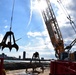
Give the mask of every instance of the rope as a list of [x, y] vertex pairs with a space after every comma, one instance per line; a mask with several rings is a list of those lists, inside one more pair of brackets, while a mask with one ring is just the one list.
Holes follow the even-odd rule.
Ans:
[[[70, 15], [69, 17], [67, 17], [69, 20], [71, 25], [74, 31], [76, 33], [76, 30], [75, 29], [76, 28], [75, 23], [71, 19]], [[75, 28], [74, 27], [75, 26]], [[74, 25], [74, 26], [73, 25]]]
[[71, 18], [69, 14], [68, 16], [68, 13], [61, 0], [57, 0], [57, 1], [60, 5], [66, 16], [68, 20], [69, 20], [72, 27], [76, 35], [76, 31], [75, 28], [76, 30], [76, 26], [74, 22], [74, 20], [73, 22]]
[[65, 8], [61, 0], [57, 0], [57, 1], [60, 5], [66, 16], [69, 16], [68, 13]]
[[13, 4], [12, 11], [11, 19], [10, 26], [10, 32], [12, 28], [12, 24], [13, 18], [14, 8], [15, 0], [13, 0]]

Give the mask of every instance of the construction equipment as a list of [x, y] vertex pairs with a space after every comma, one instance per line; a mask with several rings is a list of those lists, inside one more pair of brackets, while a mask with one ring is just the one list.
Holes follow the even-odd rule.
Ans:
[[13, 4], [11, 17], [10, 26], [10, 31], [6, 32], [6, 33], [1, 43], [0, 42], [0, 47], [2, 50], [6, 47], [10, 49], [10, 52], [12, 48], [15, 48], [17, 52], [19, 48], [17, 44], [16, 43], [15, 37], [14, 34], [11, 29], [12, 29], [12, 23], [13, 19], [14, 9], [15, 0], [13, 0]]
[[34, 73], [35, 70], [36, 72], [36, 68], [39, 67], [41, 68], [42, 72], [44, 72], [44, 67], [40, 60], [40, 57], [38, 52], [35, 52], [35, 54], [34, 52], [31, 60], [30, 63], [32, 67]]
[[[17, 52], [19, 48], [17, 44], [16, 43], [15, 39], [14, 34], [12, 31], [8, 31], [8, 33], [7, 31], [1, 43], [0, 42], [0, 46], [2, 50], [6, 47], [8, 47], [10, 50], [10, 52], [12, 48], [16, 48]], [[9, 40], [8, 41], [8, 39], [9, 39]]]
[[64, 75], [62, 74], [67, 75], [75, 74], [74, 75], [76, 74], [76, 69], [75, 65], [76, 67], [76, 62], [73, 61], [76, 60], [75, 57], [76, 59], [76, 52], [72, 53], [69, 52], [70, 50], [76, 42], [76, 37], [75, 39], [70, 45], [65, 48], [64, 49], [64, 44], [60, 29], [57, 22], [53, 9], [51, 5], [50, 0], [45, 0], [47, 4], [47, 8], [44, 10], [40, 12], [42, 12], [42, 16], [43, 18], [48, 31], [51, 41], [55, 51], [55, 55], [58, 59], [59, 60], [55, 60], [51, 61], [51, 62], [50, 66], [51, 64], [50, 69], [50, 75]]

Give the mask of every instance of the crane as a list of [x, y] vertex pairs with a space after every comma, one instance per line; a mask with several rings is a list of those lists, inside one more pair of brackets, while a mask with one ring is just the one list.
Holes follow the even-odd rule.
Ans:
[[[72, 61], [74, 61], [73, 57], [76, 57], [75, 53], [76, 55], [76, 52], [72, 53], [69, 53], [70, 49], [73, 47], [76, 42], [76, 37], [75, 40], [70, 43], [72, 44], [70, 44], [66, 47], [64, 49], [64, 43], [63, 39], [59, 26], [55, 15], [53, 9], [51, 5], [50, 0], [45, 0], [47, 4], [47, 8], [45, 10], [41, 11], [43, 19], [45, 23], [47, 30], [49, 34], [49, 36], [51, 40], [51, 42], [53, 46], [55, 51], [55, 56], [59, 59], [57, 60], [51, 61], [50, 65], [51, 63], [50, 70], [50, 75], [63, 75], [61, 74], [68, 75], [72, 75], [70, 74], [74, 75], [73, 74], [75, 75], [76, 73], [76, 66], [75, 68], [76, 64], [75, 62]], [[69, 57], [70, 59], [71, 60], [67, 59], [67, 62], [65, 59]], [[67, 50], [67, 51], [64, 50], [68, 49]]]
[[[50, 0], [45, 0], [47, 4], [47, 8], [44, 10], [40, 12], [42, 12], [42, 16], [44, 20], [47, 30], [49, 34], [49, 36], [51, 40], [51, 42], [53, 46], [55, 51], [55, 55], [58, 59], [62, 59], [62, 60], [66, 58], [67, 56], [68, 58], [68, 52], [65, 52], [65, 49], [67, 49], [69, 47], [73, 48], [72, 47], [71, 45], [70, 47], [70, 45], [65, 48], [64, 48], [64, 43], [63, 39], [59, 26], [55, 15], [53, 9], [51, 5]], [[76, 40], [75, 42], [74, 45], [76, 42]], [[62, 56], [63, 56], [63, 57], [62, 58]]]
[[53, 10], [49, 0], [46, 0], [46, 2], [48, 6], [48, 8], [44, 11], [42, 11], [42, 15], [46, 26], [51, 40], [53, 46], [55, 51], [55, 56], [59, 58], [60, 57], [60, 53], [64, 52], [64, 44], [63, 40], [60, 29], [59, 30], [58, 22], [57, 21]]

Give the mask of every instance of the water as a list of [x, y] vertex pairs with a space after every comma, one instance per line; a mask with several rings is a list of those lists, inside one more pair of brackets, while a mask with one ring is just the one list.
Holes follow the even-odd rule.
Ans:
[[19, 60], [4, 60], [4, 63], [13, 63], [20, 62], [18, 63], [23, 62], [28, 62], [29, 63], [31, 61], [27, 61]]
[[[4, 62], [12, 63], [15, 62], [13, 63], [17, 62], [21, 63], [19, 62], [25, 62], [29, 63], [31, 61], [29, 60], [4, 60]], [[50, 61], [41, 61], [43, 63], [50, 63]], [[39, 62], [39, 61], [35, 61], [38, 62]], [[32, 62], [34, 62], [33, 60]]]

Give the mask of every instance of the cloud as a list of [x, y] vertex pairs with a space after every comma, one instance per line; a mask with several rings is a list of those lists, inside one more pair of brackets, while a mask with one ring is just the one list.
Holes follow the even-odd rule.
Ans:
[[[65, 38], [68, 34], [76, 35], [74, 34], [74, 30], [72, 29], [70, 22], [67, 18], [69, 14], [71, 16], [71, 19], [75, 22], [75, 12], [76, 12], [76, 5], [74, 0], [68, 0], [66, 1], [66, 0], [58, 0], [58, 1], [61, 1], [59, 3], [57, 3], [57, 0], [51, 0], [51, 3], [55, 4], [52, 6], [53, 7], [53, 10], [57, 9], [57, 12], [55, 12], [55, 14], [57, 13], [56, 17], [61, 31], [65, 31], [61, 33], [64, 34], [66, 30], [67, 31], [66, 33], [67, 35], [65, 35]], [[54, 8], [56, 6], [56, 8]], [[56, 5], [54, 6], [54, 5]], [[68, 30], [68, 31], [67, 30]], [[63, 37], [64, 37], [64, 36]], [[69, 37], [69, 36], [68, 36]]]
[[[75, 9], [76, 9], [75, 7], [76, 7], [74, 3], [76, 3], [72, 0], [65, 1], [65, 0], [62, 1], [66, 9], [67, 9], [67, 11], [65, 10], [65, 12], [63, 11], [63, 9], [60, 7], [60, 5], [57, 3], [57, 0], [51, 0], [52, 6], [54, 11], [55, 11], [55, 14], [59, 25], [59, 27], [63, 36], [63, 41], [64, 41], [64, 44], [68, 44], [69, 45], [74, 39], [76, 37], [76, 35], [74, 34], [74, 32], [71, 26], [69, 20], [67, 18], [68, 15], [71, 15], [75, 19], [75, 16], [74, 16], [75, 15], [75, 11], [76, 11]], [[42, 33], [41, 32], [28, 32], [28, 34], [27, 33], [28, 37], [34, 37], [35, 39], [33, 40], [34, 43], [34, 40], [38, 40], [38, 42], [37, 43], [40, 44], [38, 47], [34, 47], [34, 49], [33, 49], [33, 47], [29, 49], [37, 50], [38, 48], [39, 50], [41, 49], [44, 50], [46, 47], [40, 45], [44, 45], [44, 42], [42, 42], [42, 38], [41, 37], [42, 37]], [[50, 50], [53, 50], [53, 53], [54, 53], [54, 49], [53, 46], [50, 43], [47, 44], [48, 47]], [[50, 39], [48, 40], [48, 35], [46, 35], [47, 36], [45, 39], [47, 39], [45, 41], [48, 40], [48, 42], [51, 42]], [[68, 12], [66, 17], [66, 15], [65, 12]], [[44, 52], [42, 52], [44, 56]], [[36, 44], [36, 42], [34, 44]], [[47, 43], [47, 42], [45, 44]], [[49, 52], [51, 52], [49, 51]], [[73, 4], [74, 4], [74, 5]], [[72, 8], [73, 8], [73, 9]], [[44, 35], [45, 36], [45, 35]], [[68, 40], [69, 39], [69, 40]], [[40, 41], [40, 42], [39, 42]], [[43, 43], [43, 44], [42, 43]], [[52, 47], [52, 48], [51, 48]], [[47, 49], [48, 50], [48, 49]]]
[[[18, 57], [20, 54], [22, 56], [23, 53], [21, 52], [26, 51], [26, 57], [32, 57], [33, 53], [36, 51], [38, 51], [40, 53], [40, 57], [49, 58], [55, 58], [55, 54], [54, 56], [55, 52], [54, 49], [51, 43], [51, 41], [49, 37], [49, 35], [46, 29], [43, 29], [45, 30], [41, 32], [39, 31], [40, 32], [34, 31], [36, 32], [32, 31], [28, 32], [27, 34], [29, 41], [28, 40], [27, 45], [24, 46], [20, 45], [20, 49], [18, 53], [14, 52], [13, 55], [14, 57], [14, 55]], [[75, 38], [76, 38], [76, 35], [75, 35], [73, 30], [72, 29], [68, 20], [67, 19], [65, 14], [58, 3], [57, 4], [57, 0], [50, 0], [52, 4], [53, 9], [55, 13], [59, 26], [60, 29], [63, 36], [64, 43], [68, 45], [68, 43], [69, 45], [71, 41]], [[61, 0], [66, 8], [68, 12], [71, 16], [74, 21], [76, 20], [76, 18], [74, 17], [76, 17], [75, 13], [76, 15], [76, 6], [75, 2], [76, 4], [75, 0]], [[32, 14], [35, 14], [35, 18], [37, 18], [37, 21], [39, 17], [43, 17], [39, 15], [42, 13], [38, 14], [39, 13], [34, 6], [31, 8], [29, 9], [31, 9], [30, 13], [30, 17], [28, 25], [28, 27], [31, 22], [31, 17], [32, 19], [34, 15]], [[2, 33], [1, 35], [0, 33], [0, 42], [3, 37]], [[8, 28], [8, 24], [3, 28]], [[75, 50], [76, 48], [74, 45], [73, 49]], [[9, 53], [9, 55], [13, 54], [11, 53], [13, 52]], [[6, 20], [5, 23], [7, 22]], [[33, 1], [35, 0], [31, 0]], [[43, 19], [42, 20], [43, 22]]]
[[30, 37], [35, 37], [40, 36], [38, 37], [43, 36], [47, 36], [47, 35], [46, 31], [40, 32], [31, 32], [31, 31], [27, 33], [27, 36]]
[[[67, 18], [69, 14], [71, 16], [71, 20], [75, 23], [76, 26], [76, 20], [75, 22], [76, 18], [76, 5], [74, 0], [66, 0], [68, 1], [64, 0], [61, 0], [63, 7], [63, 9], [60, 5], [58, 10], [57, 14], [58, 12], [57, 18], [60, 28], [61, 32], [63, 36], [64, 45], [65, 44], [69, 45], [76, 37], [76, 34], [73, 29], [71, 25], [69, 20]], [[75, 29], [76, 31], [76, 27], [73, 25]], [[76, 49], [74, 48], [73, 48], [74, 50]], [[75, 44], [74, 47], [76, 46]]]
[[32, 0], [30, 0], [30, 17], [28, 22], [27, 27], [30, 25], [32, 17], [32, 11], [33, 13], [32, 4]]
[[28, 37], [29, 37], [32, 36], [30, 37], [42, 36], [40, 32], [31, 32], [31, 31], [27, 33]]
[[[54, 57], [54, 50], [52, 45], [50, 41], [50, 39], [45, 31], [42, 32], [28, 32], [27, 34], [31, 39], [26, 46], [20, 46], [20, 50], [25, 50], [26, 52], [26, 56], [28, 57], [32, 57], [33, 53], [37, 51], [39, 52], [41, 58], [42, 57], [51, 59], [49, 58], [52, 56]], [[44, 35], [44, 36], [43, 37], [43, 35]], [[33, 37], [33, 38], [32, 39], [32, 37]], [[47, 57], [46, 56], [47, 54]], [[49, 57], [49, 56], [50, 56], [50, 57]]]
[[7, 24], [4, 28], [8, 28]]
[[[26, 57], [31, 58], [34, 52], [36, 52], [36, 51], [39, 52], [40, 55], [40, 59], [41, 57], [47, 58], [46, 56], [48, 56], [48, 59], [52, 58], [51, 56], [53, 56], [54, 57], [55, 55], [54, 55], [55, 53], [54, 53], [54, 50], [52, 48], [50, 49], [46, 47], [46, 45], [43, 45], [41, 46], [39, 45], [39, 46], [26, 46], [22, 48], [26, 51]], [[49, 57], [50, 56], [50, 57]]]

